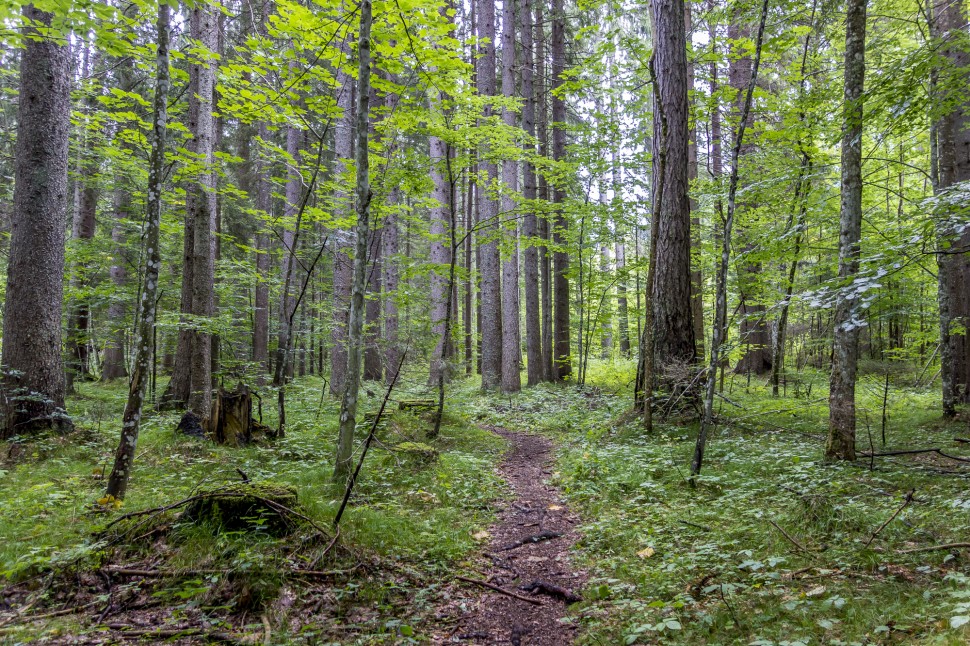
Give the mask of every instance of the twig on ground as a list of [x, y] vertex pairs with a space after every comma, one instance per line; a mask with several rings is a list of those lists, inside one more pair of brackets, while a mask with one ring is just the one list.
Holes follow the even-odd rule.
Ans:
[[540, 601], [519, 595], [513, 592], [509, 591], [485, 581], [461, 576], [454, 577], [459, 580], [481, 586], [487, 588], [504, 595], [535, 605], [543, 605]]
[[708, 532], [712, 531], [712, 528], [708, 526], [699, 524], [689, 521], [678, 519], [677, 522], [687, 526], [690, 526], [699, 529], [703, 531]]
[[808, 554], [814, 554], [806, 548], [794, 538], [790, 534], [771, 519], [767, 519], [767, 521], [798, 549]]
[[907, 493], [901, 506], [883, 523], [873, 533], [865, 544], [865, 548], [869, 546], [880, 532], [893, 520], [913, 501], [913, 497], [915, 493], [915, 489], [912, 489]]
[[497, 551], [508, 551], [529, 544], [533, 544], [548, 540], [551, 540], [563, 536], [562, 532], [544, 531], [531, 536], [525, 537], [498, 549]]
[[723, 583], [718, 586], [719, 594], [723, 603], [724, 603], [728, 610], [733, 621], [737, 628], [742, 629], [742, 627], [736, 615], [732, 606], [728, 602], [724, 594], [723, 589], [724, 586]]
[[966, 549], [970, 548], [970, 543], [962, 542], [953, 543], [922, 547], [912, 548], [901, 550], [899, 550], [899, 553], [910, 553], [956, 549]]

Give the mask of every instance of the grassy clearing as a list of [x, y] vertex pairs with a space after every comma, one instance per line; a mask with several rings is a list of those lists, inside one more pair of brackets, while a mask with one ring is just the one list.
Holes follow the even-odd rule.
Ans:
[[[556, 481], [585, 520], [578, 557], [593, 576], [585, 596], [590, 601], [578, 610], [588, 644], [854, 644], [877, 643], [963, 644], [968, 642], [970, 582], [966, 551], [952, 555], [947, 551], [900, 553], [902, 549], [968, 540], [970, 521], [969, 465], [930, 455], [903, 456], [860, 460], [856, 465], [823, 465], [821, 456], [827, 421], [826, 375], [803, 372], [797, 392], [791, 383], [786, 397], [774, 398], [761, 383], [737, 377], [726, 385], [733, 405], [720, 400], [721, 414], [733, 420], [719, 426], [711, 441], [703, 475], [695, 491], [685, 482], [696, 426], [664, 422], [655, 436], [645, 437], [628, 413], [629, 389], [615, 393], [616, 384], [632, 383], [632, 364], [602, 364], [590, 370], [591, 386], [579, 395], [569, 388], [541, 387], [512, 398], [481, 400], [479, 415], [497, 423], [547, 433], [560, 443]], [[952, 437], [967, 435], [964, 423], [942, 424], [936, 394], [906, 387], [911, 375], [896, 376], [887, 401], [886, 447], [880, 445], [884, 376], [865, 376], [858, 392], [860, 411], [860, 448], [868, 449], [867, 418], [876, 451], [941, 446], [954, 455], [970, 458], [970, 446], [954, 444]], [[911, 489], [917, 497], [868, 544], [873, 532], [896, 512]]]
[[[0, 472], [0, 573], [10, 581], [23, 581], [26, 590], [40, 591], [48, 571], [75, 564], [84, 572], [107, 559], [115, 563], [150, 562], [185, 575], [153, 582], [141, 592], [162, 602], [170, 619], [202, 613], [212, 625], [243, 620], [253, 611], [254, 631], [263, 630], [257, 613], [267, 611], [274, 627], [274, 644], [299, 637], [317, 643], [331, 639], [346, 643], [420, 638], [408, 624], [420, 621], [420, 613], [432, 606], [438, 592], [433, 576], [449, 568], [477, 545], [472, 535], [490, 524], [493, 502], [504, 493], [493, 468], [505, 445], [499, 438], [466, 422], [461, 415], [446, 415], [434, 459], [394, 448], [406, 442], [427, 443], [428, 420], [418, 413], [394, 411], [380, 431], [342, 525], [341, 543], [346, 549], [322, 566], [349, 569], [357, 562], [379, 562], [383, 571], [365, 568], [310, 591], [282, 580], [283, 563], [304, 567], [321, 548], [297, 545], [299, 537], [281, 539], [264, 532], [216, 532], [210, 527], [174, 523], [163, 537], [107, 549], [92, 536], [119, 513], [162, 505], [186, 497], [202, 487], [214, 487], [240, 480], [239, 469], [254, 481], [271, 481], [295, 487], [304, 512], [321, 526], [329, 526], [343, 492], [330, 483], [339, 404], [320, 397], [322, 382], [308, 377], [288, 388], [287, 437], [237, 450], [174, 434], [178, 414], [158, 414], [145, 420], [128, 497], [121, 511], [102, 511], [94, 503], [103, 493], [105, 471], [110, 469], [126, 392], [122, 385], [85, 384], [69, 406], [79, 430], [70, 436], [45, 438], [14, 448], [22, 457], [7, 462]], [[19, 640], [96, 630], [89, 617], [68, 617], [6, 627], [4, 635]], [[42, 595], [38, 607], [59, 607], [65, 596], [53, 587]], [[361, 411], [377, 410], [380, 393], [362, 394]], [[264, 421], [275, 426], [275, 406], [266, 405]], [[400, 399], [420, 395], [420, 388], [394, 393]], [[303, 616], [312, 601], [319, 616]], [[205, 574], [215, 568], [230, 571], [226, 576]]]

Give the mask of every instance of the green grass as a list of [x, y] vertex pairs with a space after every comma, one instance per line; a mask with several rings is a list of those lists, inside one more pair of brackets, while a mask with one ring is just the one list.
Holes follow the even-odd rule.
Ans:
[[[210, 607], [216, 616], [272, 603], [282, 586], [281, 572], [287, 560], [309, 559], [314, 553], [293, 544], [296, 539], [280, 539], [260, 533], [218, 533], [207, 527], [175, 525], [161, 544], [150, 541], [108, 549], [95, 540], [95, 533], [120, 513], [158, 506], [182, 499], [199, 489], [239, 481], [238, 468], [255, 481], [272, 481], [296, 487], [303, 510], [320, 526], [329, 526], [344, 491], [330, 483], [335, 446], [338, 403], [320, 397], [323, 381], [306, 377], [288, 387], [287, 437], [242, 448], [229, 448], [174, 433], [179, 414], [154, 414], [144, 420], [128, 496], [121, 511], [105, 511], [94, 503], [104, 494], [104, 476], [110, 469], [126, 393], [124, 385], [80, 384], [80, 393], [68, 403], [78, 430], [66, 437], [43, 437], [20, 446], [20, 460], [9, 460], [0, 472], [0, 573], [11, 581], [40, 581], [39, 574], [75, 563], [86, 569], [105, 558], [123, 562], [163, 556], [164, 567], [187, 572], [186, 578], [159, 583], [167, 604]], [[378, 606], [375, 625], [358, 627], [360, 635], [372, 631], [379, 642], [413, 619], [415, 609], [388, 600], [421, 593], [424, 580], [451, 567], [477, 546], [473, 534], [491, 524], [494, 501], [504, 493], [494, 468], [505, 442], [456, 414], [446, 414], [440, 436], [433, 442], [438, 459], [417, 461], [410, 452], [393, 450], [399, 442], [425, 442], [430, 425], [425, 415], [391, 410], [366, 461], [351, 504], [342, 521], [341, 543], [351, 551], [333, 566], [352, 565], [356, 557], [374, 558], [419, 573], [418, 579], [403, 582], [391, 572], [348, 580], [334, 594], [340, 598], [340, 613], [349, 618], [358, 606]], [[81, 629], [73, 619], [55, 619], [13, 632], [20, 638], [69, 633]], [[360, 411], [379, 408], [382, 387], [362, 395]], [[199, 568], [224, 568], [233, 571], [232, 577], [191, 576]], [[275, 396], [264, 404], [264, 421], [275, 427]], [[328, 632], [320, 626], [305, 629], [321, 640]], [[401, 398], [414, 395], [405, 389], [394, 394]]]
[[[797, 399], [791, 384], [786, 397], [774, 398], [761, 381], [728, 376], [725, 393], [737, 407], [719, 399], [720, 414], [731, 420], [717, 427], [710, 441], [704, 471], [695, 490], [686, 479], [697, 428], [687, 417], [660, 423], [654, 435], [647, 437], [629, 411], [633, 363], [594, 363], [585, 392], [577, 394], [572, 387], [540, 387], [513, 397], [480, 398], [479, 416], [496, 423], [543, 432], [559, 442], [556, 481], [585, 520], [576, 558], [592, 574], [584, 606], [575, 611], [584, 628], [583, 643], [760, 644], [967, 643], [970, 633], [960, 625], [969, 613], [970, 569], [961, 557], [953, 558], [945, 551], [902, 554], [900, 549], [968, 540], [970, 498], [967, 469], [955, 462], [920, 456], [875, 459], [873, 471], [864, 457], [853, 465], [827, 465], [822, 462], [823, 441], [808, 435], [824, 435], [827, 424], [827, 375], [803, 371]], [[887, 446], [881, 447], [882, 375], [863, 375], [858, 389], [860, 450], [868, 450], [870, 432], [876, 451], [941, 445], [954, 454], [970, 458], [970, 452], [951, 438], [965, 433], [964, 423], [944, 424], [940, 419], [938, 393], [908, 388], [912, 375], [898, 375], [888, 397]], [[911, 488], [918, 497], [867, 546], [872, 533], [898, 509]]]

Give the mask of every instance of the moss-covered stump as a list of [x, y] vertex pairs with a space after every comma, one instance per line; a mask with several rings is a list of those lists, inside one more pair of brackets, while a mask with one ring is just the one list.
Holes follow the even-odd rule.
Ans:
[[439, 456], [438, 450], [431, 446], [423, 443], [418, 442], [406, 441], [396, 445], [394, 449], [403, 455], [408, 457], [415, 463], [420, 466], [425, 466], [430, 464], [437, 460]]
[[297, 511], [298, 501], [296, 489], [287, 485], [270, 482], [244, 482], [199, 493], [187, 507], [182, 519], [191, 522], [208, 524], [220, 531], [267, 531], [275, 535], [280, 536], [293, 532], [299, 519], [289, 511]]
[[437, 405], [437, 401], [433, 399], [414, 399], [410, 400], [400, 400], [398, 404], [398, 409], [402, 411], [426, 411], [433, 410]]

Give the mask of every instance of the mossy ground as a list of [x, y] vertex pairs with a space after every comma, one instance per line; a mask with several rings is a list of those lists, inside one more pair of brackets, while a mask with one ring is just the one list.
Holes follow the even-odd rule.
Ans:
[[[560, 445], [555, 481], [585, 521], [577, 558], [592, 574], [585, 604], [575, 610], [587, 644], [890, 644], [964, 644], [970, 640], [965, 624], [970, 614], [970, 550], [900, 553], [907, 548], [970, 540], [970, 465], [928, 454], [876, 459], [828, 466], [821, 461], [827, 422], [827, 374], [810, 371], [801, 372], [798, 396], [790, 383], [786, 397], [773, 398], [763, 379], [727, 375], [725, 393], [736, 406], [719, 399], [716, 405], [725, 420], [712, 435], [703, 474], [695, 490], [686, 481], [697, 427], [684, 419], [661, 421], [652, 437], [645, 434], [630, 411], [634, 364], [605, 362], [592, 365], [587, 386], [578, 394], [574, 387], [541, 386], [512, 397], [478, 398], [477, 416], [492, 423], [545, 433]], [[938, 383], [930, 389], [912, 389], [915, 374], [893, 374], [887, 405], [886, 447], [881, 444], [884, 375], [863, 373], [858, 390], [860, 449], [882, 451], [938, 446], [955, 455], [970, 458], [970, 445], [953, 443], [953, 436], [967, 437], [966, 421], [947, 423], [940, 420]], [[915, 499], [867, 545], [872, 534], [901, 506], [908, 491], [915, 490]]]
[[[242, 448], [229, 448], [174, 433], [179, 414], [153, 414], [144, 421], [129, 493], [120, 511], [95, 504], [103, 494], [105, 472], [110, 469], [126, 392], [122, 384], [83, 383], [69, 406], [78, 430], [69, 436], [41, 438], [22, 445], [22, 457], [0, 466], [0, 574], [9, 581], [24, 581], [22, 589], [40, 591], [48, 572], [90, 568], [106, 561], [127, 563], [149, 561], [186, 574], [151, 583], [151, 591], [173, 612], [204, 612], [221, 621], [236, 621], [244, 609], [263, 606], [274, 624], [274, 643], [298, 640], [391, 641], [416, 631], [409, 627], [434, 603], [439, 576], [478, 545], [473, 535], [489, 525], [493, 503], [504, 491], [493, 469], [505, 443], [457, 415], [446, 414], [440, 436], [432, 442], [425, 437], [430, 425], [424, 413], [390, 410], [366, 462], [341, 528], [342, 552], [318, 567], [350, 569], [359, 562], [384, 564], [390, 569], [365, 567], [335, 581], [319, 582], [315, 587], [332, 611], [325, 625], [301, 624], [302, 635], [288, 634], [287, 614], [306, 611], [302, 601], [279, 604], [279, 596], [298, 584], [283, 582], [284, 567], [305, 566], [317, 548], [297, 544], [307, 533], [280, 538], [267, 531], [229, 531], [177, 522], [163, 539], [151, 536], [127, 545], [105, 547], [95, 534], [121, 513], [169, 504], [197, 492], [239, 481], [241, 470], [254, 482], [273, 482], [297, 490], [302, 511], [321, 527], [329, 527], [344, 490], [331, 484], [338, 404], [322, 394], [323, 381], [306, 377], [288, 387], [287, 437]], [[0, 638], [21, 641], [97, 630], [90, 615], [11, 623]], [[435, 461], [414, 461], [391, 449], [402, 442], [428, 443], [440, 453]], [[369, 388], [362, 393], [361, 411], [379, 408], [382, 387]], [[53, 588], [44, 593], [36, 607], [60, 608], [61, 600]], [[275, 411], [264, 405], [264, 422], [275, 427]], [[403, 388], [394, 396], [412, 398], [424, 392], [416, 386], [413, 393]], [[225, 576], [204, 574], [211, 570], [228, 570]], [[254, 586], [264, 598], [252, 599]]]
[[[630, 412], [631, 361], [593, 364], [586, 387], [544, 385], [513, 396], [481, 394], [474, 379], [452, 385], [442, 437], [429, 442], [427, 418], [420, 413], [396, 412], [382, 430], [346, 518], [342, 541], [352, 550], [327, 567], [349, 567], [365, 553], [390, 566], [386, 572], [361, 571], [302, 590], [280, 575], [298, 553], [310, 558], [314, 552], [265, 534], [213, 532], [207, 527], [178, 527], [167, 566], [190, 572], [208, 567], [232, 570], [234, 576], [187, 575], [152, 588], [177, 612], [203, 611], [215, 618], [237, 614], [244, 602], [266, 607], [274, 626], [274, 642], [396, 643], [423, 639], [448, 575], [479, 547], [472, 535], [490, 524], [493, 502], [503, 491], [492, 469], [502, 450], [502, 441], [474, 424], [494, 424], [548, 435], [559, 447], [554, 479], [584, 523], [575, 558], [591, 575], [584, 602], [572, 608], [586, 644], [963, 644], [970, 640], [970, 568], [967, 551], [902, 552], [906, 549], [970, 539], [970, 467], [935, 455], [900, 456], [827, 466], [821, 459], [827, 421], [826, 374], [805, 370], [784, 397], [774, 398], [760, 380], [728, 375], [725, 399], [718, 403], [723, 420], [711, 438], [705, 469], [695, 490], [686, 485], [686, 471], [697, 427], [688, 418], [661, 420], [653, 436], [645, 435]], [[93, 510], [114, 445], [124, 392], [121, 387], [86, 384], [71, 406], [80, 430], [72, 436], [34, 442], [0, 477], [0, 566], [10, 579], [29, 577], [41, 569], [101, 554], [91, 534], [121, 512]], [[289, 434], [277, 442], [230, 450], [172, 433], [177, 416], [161, 415], [147, 419], [125, 512], [182, 498], [197, 488], [238, 480], [238, 467], [254, 480], [273, 480], [296, 488], [307, 515], [327, 526], [341, 493], [330, 485], [336, 404], [320, 397], [321, 381], [306, 378], [290, 387]], [[886, 447], [882, 446], [883, 375], [863, 374], [858, 391], [860, 449], [877, 451], [941, 446], [954, 455], [970, 458], [970, 446], [951, 439], [968, 435], [964, 421], [945, 423], [939, 418], [937, 389], [912, 389], [913, 375], [894, 373], [887, 402]], [[288, 633], [284, 600], [295, 591], [325, 600], [334, 609], [327, 622], [308, 621]], [[74, 617], [3, 628], [18, 640], [92, 629]], [[423, 462], [394, 447], [409, 442], [435, 447], [439, 458]], [[870, 542], [874, 532], [897, 511], [911, 489], [916, 498]], [[126, 552], [131, 559], [151, 555], [149, 545]], [[379, 393], [365, 396], [363, 409], [377, 409]], [[241, 600], [240, 580], [250, 584], [249, 598]], [[419, 386], [400, 397], [424, 396]]]

